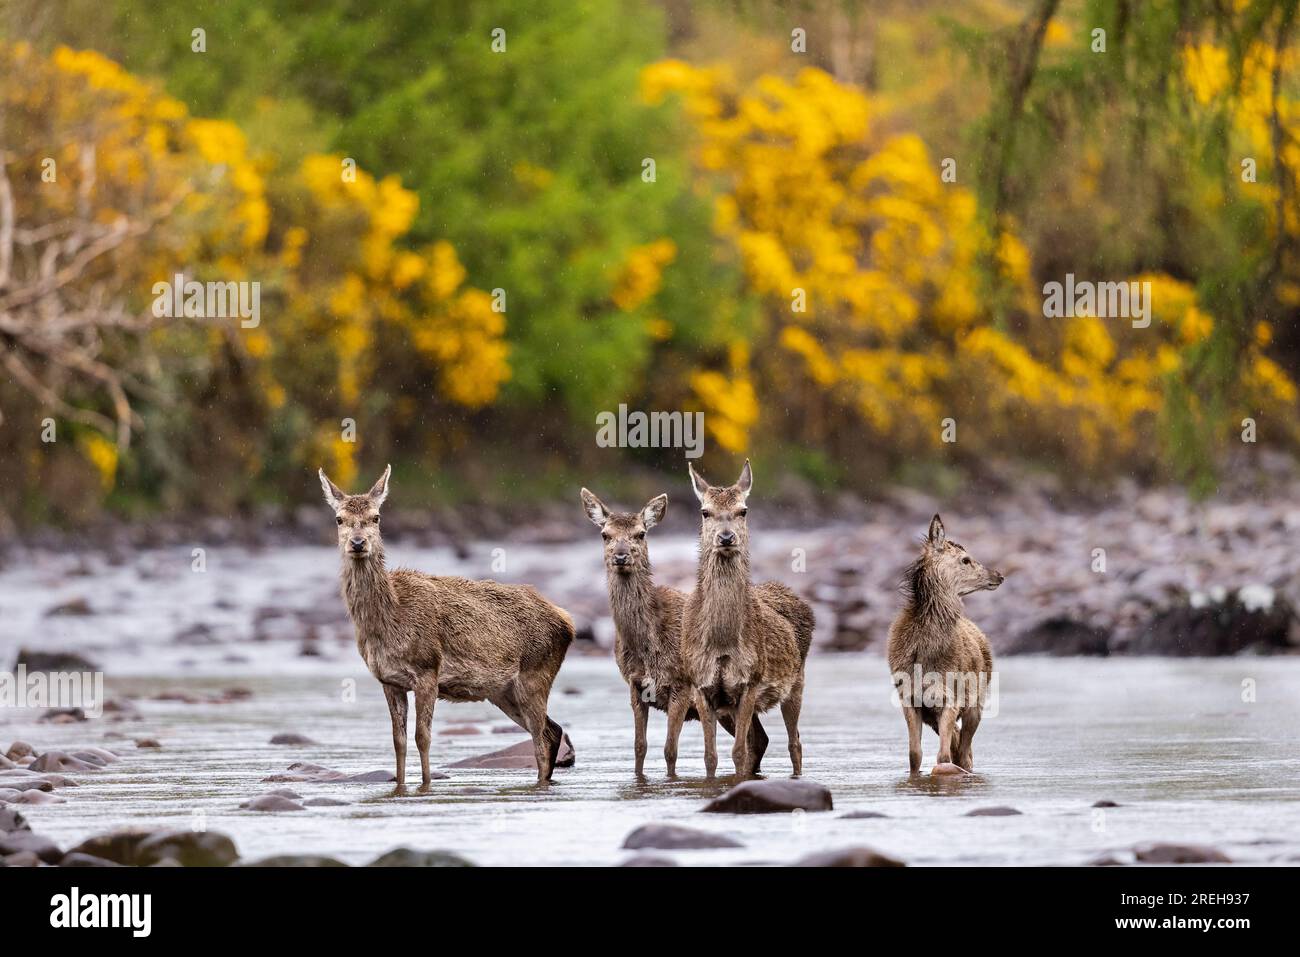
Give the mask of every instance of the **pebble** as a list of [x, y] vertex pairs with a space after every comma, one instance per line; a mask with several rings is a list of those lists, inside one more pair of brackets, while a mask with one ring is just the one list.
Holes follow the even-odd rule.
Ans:
[[639, 827], [629, 834], [622, 845], [623, 849], [633, 850], [649, 848], [654, 849], [695, 849], [718, 848], [740, 848], [742, 844], [726, 836], [683, 826], [663, 824], [649, 824]]
[[777, 813], [797, 810], [812, 811], [828, 811], [833, 809], [831, 793], [826, 787], [811, 781], [803, 780], [755, 780], [742, 782], [704, 806], [703, 811], [711, 813]]
[[863, 846], [857, 846], [811, 854], [794, 862], [794, 867], [905, 867], [903, 862], [871, 848]]

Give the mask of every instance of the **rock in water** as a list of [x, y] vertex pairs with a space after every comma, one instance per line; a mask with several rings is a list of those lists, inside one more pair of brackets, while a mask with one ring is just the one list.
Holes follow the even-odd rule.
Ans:
[[679, 865], [672, 859], [660, 856], [644, 854], [640, 854], [632, 857], [623, 862], [620, 866], [625, 867], [675, 867]]
[[269, 744], [274, 745], [309, 746], [319, 744], [312, 739], [303, 735], [295, 733], [281, 733], [275, 735], [270, 739]]
[[[527, 769], [537, 770], [533, 742], [528, 740], [500, 750], [472, 757], [447, 765], [452, 768]], [[566, 732], [562, 738], [556, 762], [556, 767], [572, 767], [575, 763], [575, 753]]]
[[82, 854], [128, 866], [149, 866], [170, 860], [185, 866], [227, 866], [235, 862], [238, 856], [234, 842], [227, 836], [219, 832], [136, 828], [125, 828], [91, 837], [68, 852]]
[[831, 793], [825, 786], [806, 780], [755, 780], [742, 782], [706, 805], [703, 811], [713, 813], [767, 813], [788, 812], [800, 809], [806, 811], [828, 811], [833, 809]]
[[692, 828], [674, 825], [646, 824], [629, 833], [621, 848], [632, 850], [648, 848], [655, 849], [695, 849], [718, 848], [741, 848], [742, 844], [727, 837]]
[[241, 803], [240, 808], [244, 809], [262, 812], [302, 811], [306, 808], [296, 801], [278, 794], [266, 794]]
[[1018, 635], [1003, 652], [1007, 654], [1041, 654], [1053, 656], [1108, 656], [1110, 636], [1105, 629], [1088, 625], [1064, 616], [1057, 616], [1045, 620]]
[[1199, 845], [1187, 845], [1164, 843], [1158, 843], [1135, 849], [1136, 858], [1139, 862], [1157, 864], [1184, 864], [1231, 863], [1231, 859], [1220, 851], [1211, 847]]
[[795, 862], [792, 866], [801, 867], [902, 867], [906, 866], [903, 862], [868, 847], [858, 846], [817, 853], [805, 857]]
[[64, 856], [60, 862], [60, 867], [118, 867], [123, 866], [112, 861], [77, 852], [70, 852]]
[[1019, 810], [1008, 806], [991, 806], [989, 807], [977, 808], [968, 812], [963, 816], [980, 817], [1017, 816], [1023, 814]]
[[47, 864], [56, 864], [63, 858], [63, 852], [52, 840], [29, 830], [19, 830], [0, 835], [0, 856], [29, 852], [35, 855]]
[[240, 866], [263, 867], [347, 867], [347, 864], [334, 858], [322, 855], [305, 855], [277, 855], [250, 862], [240, 862]]
[[[1206, 596], [1192, 595], [1188, 603], [1161, 612], [1125, 646], [1124, 651], [1131, 654], [1178, 656], [1217, 656], [1234, 655], [1244, 651], [1277, 652], [1293, 650], [1291, 642], [1292, 624], [1297, 615], [1285, 599], [1262, 586], [1247, 586], [1216, 601]], [[1262, 590], [1269, 592], [1266, 600], [1261, 594]]]
[[453, 853], [444, 851], [418, 851], [405, 847], [398, 847], [383, 854], [366, 866], [373, 867], [474, 867], [473, 863], [462, 857]]
[[959, 766], [950, 762], [945, 762], [935, 766], [930, 773], [932, 777], [955, 776], [962, 776], [970, 773]]

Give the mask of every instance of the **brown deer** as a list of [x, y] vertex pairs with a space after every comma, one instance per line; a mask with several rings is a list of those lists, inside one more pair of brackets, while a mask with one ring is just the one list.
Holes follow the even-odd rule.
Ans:
[[[679, 590], [654, 584], [645, 533], [663, 520], [668, 503], [664, 493], [651, 500], [639, 513], [612, 513], [598, 497], [583, 487], [580, 496], [589, 519], [602, 531], [611, 615], [615, 625], [615, 661], [629, 689], [634, 721], [635, 775], [643, 776], [649, 708], [667, 711], [668, 725], [664, 753], [668, 776], [674, 776], [682, 723], [699, 717], [692, 704], [693, 692], [683, 670], [679, 647], [685, 595]], [[769, 741], [756, 714], [751, 722], [750, 741], [756, 770]], [[729, 714], [719, 718], [728, 734], [735, 734]]]
[[432, 716], [436, 700], [465, 701], [489, 700], [532, 736], [539, 782], [550, 780], [564, 732], [546, 713], [550, 689], [575, 633], [571, 616], [542, 597], [533, 587], [437, 576], [406, 569], [386, 570], [380, 528], [380, 509], [389, 494], [390, 467], [369, 491], [362, 495], [345, 495], [321, 470], [319, 475], [326, 501], [335, 512], [342, 562], [341, 591], [355, 628], [359, 653], [383, 688], [391, 715], [398, 789], [404, 786], [409, 691], [414, 694], [417, 744], [424, 787], [430, 783], [429, 754]]
[[972, 741], [980, 720], [993, 665], [990, 646], [984, 634], [964, 613], [962, 597], [976, 591], [997, 589], [1006, 576], [975, 561], [961, 544], [948, 540], [939, 514], [934, 515], [920, 555], [909, 567], [904, 578], [905, 605], [890, 627], [887, 657], [894, 684], [900, 695], [908, 732], [910, 773], [917, 774], [922, 762], [921, 733], [923, 721], [939, 735], [939, 752], [934, 773], [956, 773], [951, 764], [967, 772], [973, 769]]
[[[779, 704], [786, 726], [794, 776], [802, 774], [802, 749], [798, 726], [804, 683], [805, 665], [815, 621], [810, 606], [782, 583], [751, 584], [746, 502], [752, 487], [752, 469], [747, 459], [737, 483], [729, 487], [713, 487], [688, 464], [692, 485], [701, 505], [702, 520], [696, 589], [685, 604], [682, 631], [682, 657], [704, 731], [706, 773], [712, 777], [717, 766], [715, 722], [719, 713], [731, 712], [735, 728], [746, 727], [755, 715]], [[755, 771], [747, 736], [737, 737], [732, 750], [736, 774], [747, 775]]]

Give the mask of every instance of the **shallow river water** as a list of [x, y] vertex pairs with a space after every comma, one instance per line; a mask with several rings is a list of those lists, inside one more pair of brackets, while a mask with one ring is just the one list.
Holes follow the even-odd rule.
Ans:
[[[358, 865], [397, 845], [454, 851], [481, 865], [613, 865], [635, 855], [620, 848], [628, 832], [645, 822], [677, 823], [732, 836], [743, 848], [655, 852], [683, 864], [789, 863], [817, 850], [868, 845], [912, 864], [1082, 864], [1107, 853], [1128, 861], [1135, 846], [1154, 841], [1209, 843], [1239, 863], [1300, 863], [1300, 660], [1005, 659], [999, 662], [998, 714], [986, 718], [975, 741], [975, 777], [944, 784], [907, 777], [904, 723], [891, 702], [883, 660], [874, 654], [820, 655], [810, 661], [803, 719], [805, 776], [832, 789], [833, 812], [741, 816], [702, 814], [700, 808], [729, 781], [704, 782], [699, 724], [685, 726], [678, 782], [665, 781], [662, 756], [663, 715], [652, 715], [646, 782], [632, 775], [631, 724], [626, 691], [610, 658], [571, 654], [558, 679], [550, 712], [570, 733], [578, 758], [545, 789], [534, 786], [532, 771], [450, 769], [425, 792], [395, 797], [391, 784], [260, 783], [300, 760], [351, 772], [391, 768], [391, 744], [382, 693], [361, 667], [334, 660], [285, 677], [248, 673], [153, 677], [140, 662], [131, 677], [108, 679], [108, 695], [138, 695], [139, 720], [52, 725], [21, 709], [0, 715], [0, 748], [19, 738], [41, 749], [100, 744], [124, 755], [105, 770], [72, 775], [81, 786], [57, 791], [66, 802], [22, 809], [34, 828], [66, 846], [117, 825], [202, 826], [230, 834], [245, 860], [283, 853], [322, 853]], [[435, 767], [524, 740], [521, 733], [493, 733], [510, 723], [487, 704], [438, 704], [432, 759]], [[239, 802], [280, 787], [349, 803], [278, 814], [238, 810]], [[252, 692], [246, 699], [222, 704], [151, 700], [161, 688], [207, 693], [235, 684]], [[775, 711], [765, 720], [771, 739], [763, 771], [776, 777], [790, 773], [783, 725]], [[299, 732], [320, 743], [312, 746], [271, 746], [268, 739], [277, 732]], [[1018, 816], [967, 817], [972, 808], [1013, 806]], [[130, 738], [157, 737], [161, 750], [136, 750]], [[927, 728], [925, 767], [932, 765], [937, 740]], [[728, 738], [719, 734], [721, 764], [729, 768]], [[413, 736], [408, 777], [419, 783]], [[845, 818], [849, 811], [875, 811], [884, 818]], [[1243, 682], [1253, 682], [1253, 701], [1243, 701]], [[1119, 808], [1092, 809], [1098, 800], [1116, 801]], [[469, 726], [480, 733], [440, 734]], [[355, 679], [355, 701], [344, 693]]]

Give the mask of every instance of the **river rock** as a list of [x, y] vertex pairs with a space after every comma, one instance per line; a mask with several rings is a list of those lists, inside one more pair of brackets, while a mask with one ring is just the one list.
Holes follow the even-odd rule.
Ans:
[[662, 824], [646, 824], [629, 833], [621, 848], [631, 850], [648, 848], [655, 849], [682, 849], [735, 848], [744, 847], [741, 843], [725, 836], [683, 826]]
[[15, 831], [31, 829], [23, 816], [15, 809], [7, 807], [0, 807], [0, 834], [6, 834]]
[[988, 807], [977, 808], [967, 812], [964, 816], [973, 817], [986, 817], [1017, 816], [1022, 814], [1020, 810], [1007, 806], [992, 806]]
[[9, 770], [17, 768], [19, 766], [4, 755], [0, 755], [0, 770]]
[[100, 770], [102, 765], [92, 763], [82, 758], [60, 751], [53, 750], [44, 752], [29, 765], [29, 770], [38, 771], [89, 771]]
[[303, 735], [295, 733], [280, 733], [275, 735], [269, 740], [269, 744], [273, 745], [294, 746], [309, 746], [319, 744], [315, 740]]
[[1167, 843], [1156, 843], [1134, 849], [1137, 861], [1144, 863], [1159, 864], [1188, 864], [1231, 863], [1231, 859], [1219, 850], [1208, 846]]
[[234, 862], [238, 856], [234, 843], [228, 836], [219, 832], [158, 829], [128, 827], [90, 837], [69, 851], [102, 859], [126, 866], [150, 866], [169, 860], [185, 866], [226, 866]]
[[123, 866], [113, 861], [78, 852], [70, 852], [63, 857], [59, 863], [63, 867], [118, 867]]
[[25, 758], [34, 758], [34, 750], [30, 744], [22, 741], [14, 741], [6, 753], [6, 757], [12, 761], [20, 763]]
[[23, 852], [31, 852], [48, 864], [57, 864], [63, 856], [62, 851], [51, 839], [28, 830], [18, 830], [0, 835], [0, 857]]
[[621, 867], [677, 867], [677, 862], [669, 858], [655, 855], [645, 854], [638, 854], [622, 862]]
[[958, 776], [968, 775], [970, 772], [951, 762], [943, 762], [945, 763], [936, 764], [929, 774], [933, 777]]
[[62, 803], [66, 802], [64, 798], [35, 789], [21, 792], [10, 802], [14, 804], [35, 805], [44, 805]]
[[1102, 799], [1095, 802], [1090, 806], [1093, 808], [1117, 808], [1123, 806], [1114, 801]]
[[796, 867], [905, 867], [904, 863], [869, 847], [857, 846], [816, 853], [801, 858], [792, 865]]
[[21, 793], [16, 789], [5, 786], [2, 781], [0, 784], [0, 805], [11, 803]]
[[800, 809], [806, 811], [828, 811], [833, 809], [831, 792], [824, 786], [808, 780], [773, 780], [748, 780], [732, 788], [705, 806], [702, 811], [713, 813], [765, 813], [788, 812]]
[[385, 853], [369, 863], [368, 867], [473, 867], [472, 862], [451, 852], [443, 851], [418, 851], [405, 847], [399, 847]]
[[[88, 601], [83, 597], [77, 597], [49, 608], [45, 613], [46, 617], [59, 617], [63, 616], [80, 617], [89, 616], [95, 614]], [[39, 670], [74, 670], [76, 669], [51, 668]], [[38, 670], [32, 668], [29, 664], [29, 670]]]
[[57, 708], [47, 709], [38, 719], [38, 723], [59, 725], [85, 722], [87, 717], [83, 709], [79, 707], [71, 708]]
[[263, 867], [347, 867], [347, 864], [332, 857], [321, 855], [302, 854], [302, 855], [287, 854], [273, 856], [250, 862], [240, 862], [240, 866]]
[[[350, 774], [307, 762], [295, 762], [289, 766], [287, 771], [270, 775], [262, 779], [262, 783], [284, 783], [307, 782], [330, 783], [378, 783], [395, 782], [396, 778], [394, 773], [380, 770]], [[445, 778], [446, 774], [434, 773], [430, 777]]]
[[445, 736], [468, 736], [477, 735], [483, 733], [481, 729], [473, 725], [458, 725], [454, 726], [450, 726], [439, 731], [439, 734]]
[[34, 791], [52, 791], [54, 787], [53, 783], [39, 776], [27, 778], [3, 779], [3, 785], [6, 789], [18, 792]]
[[1056, 616], [1045, 620], [1018, 635], [1003, 651], [1007, 654], [1038, 654], [1054, 656], [1107, 656], [1109, 652], [1110, 635], [1105, 629], [1085, 624], [1068, 617]]
[[840, 816], [841, 819], [879, 819], [888, 818], [888, 815], [880, 812], [864, 810], [849, 812]]
[[[537, 767], [534, 752], [533, 743], [531, 739], [500, 750], [464, 759], [446, 766], [453, 768], [508, 769], [531, 769], [535, 771]], [[556, 761], [556, 767], [572, 767], [575, 763], [575, 753], [567, 733], [564, 733]]]
[[276, 794], [266, 794], [241, 803], [240, 808], [250, 810], [264, 812], [300, 811], [305, 810], [303, 805], [292, 799]]
[[25, 851], [4, 857], [0, 857], [0, 866], [9, 867], [38, 867], [43, 863], [37, 855], [29, 851]]
[[136, 749], [159, 749], [163, 747], [157, 739], [151, 738], [139, 738], [134, 741]]

